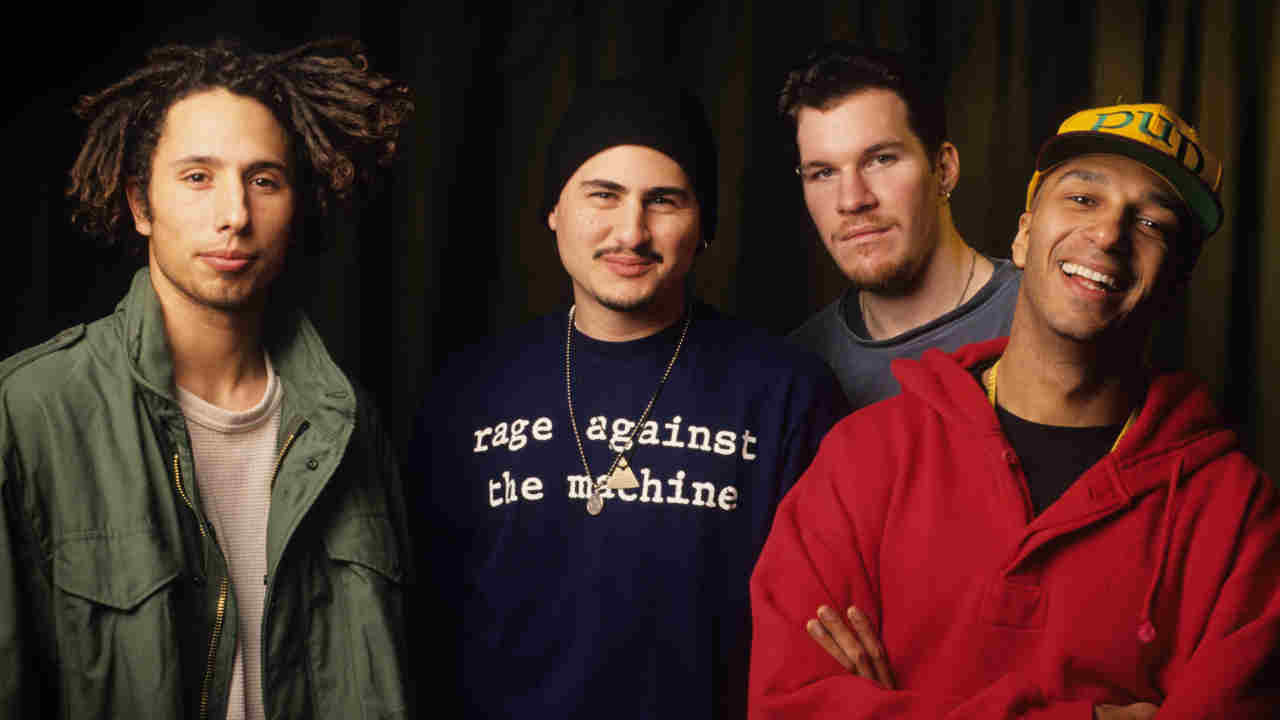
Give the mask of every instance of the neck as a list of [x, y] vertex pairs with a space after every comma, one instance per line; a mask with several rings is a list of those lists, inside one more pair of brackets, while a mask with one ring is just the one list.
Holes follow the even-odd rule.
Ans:
[[1108, 343], [1086, 343], [1059, 337], [1050, 342], [1041, 342], [1020, 330], [1016, 317], [1008, 346], [1000, 361], [996, 392], [998, 404], [1020, 418], [1045, 425], [1076, 427], [1090, 427], [1123, 423], [1132, 411], [1142, 402], [1146, 375], [1137, 348], [1104, 347]]
[[159, 297], [177, 385], [218, 407], [234, 411], [243, 411], [253, 407], [260, 401], [266, 389], [267, 379], [261, 339], [263, 312], [261, 307], [232, 312], [211, 308], [195, 301], [180, 291], [162, 282], [155, 282], [153, 269], [153, 284]]
[[977, 293], [991, 277], [994, 266], [966, 244], [954, 226], [947, 206], [942, 206], [937, 230], [941, 237], [911, 291], [898, 295], [882, 295], [869, 290], [859, 290], [859, 302], [867, 331], [872, 339], [880, 340], [891, 338], [926, 324], [954, 309]]
[[666, 298], [655, 297], [652, 302], [642, 308], [625, 311], [613, 310], [602, 305], [598, 301], [575, 288], [575, 302], [576, 306], [574, 324], [579, 331], [591, 338], [609, 342], [621, 342], [640, 339], [656, 334], [676, 323], [683, 315], [685, 308], [685, 293], [682, 286], [679, 293], [672, 293]]

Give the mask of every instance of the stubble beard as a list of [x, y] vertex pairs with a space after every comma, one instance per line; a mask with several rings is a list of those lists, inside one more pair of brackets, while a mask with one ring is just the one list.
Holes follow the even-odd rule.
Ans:
[[[927, 246], [920, 249], [911, 244], [894, 257], [886, 259], [873, 258], [868, 262], [855, 262], [847, 269], [838, 262], [843, 273], [850, 281], [854, 289], [888, 297], [899, 297], [909, 295], [917, 290], [924, 275], [925, 270], [937, 251], [940, 244], [938, 237], [925, 238]], [[839, 242], [838, 236], [831, 239], [831, 247], [836, 247]]]
[[234, 314], [254, 309], [260, 305], [266, 293], [267, 287], [241, 292], [237, 287], [224, 287], [225, 292], [208, 292], [201, 289], [196, 281], [188, 282], [167, 271], [163, 263], [157, 263], [157, 266], [169, 285], [193, 304], [221, 312]]
[[854, 288], [860, 291], [866, 291], [873, 294], [894, 297], [908, 295], [918, 286], [920, 273], [918, 266], [908, 261], [902, 261], [885, 270], [877, 273], [856, 273], [851, 278]]
[[[942, 243], [942, 228], [937, 223], [929, 222], [923, 213], [916, 213], [915, 231], [924, 233], [917, 242], [910, 242], [897, 255], [887, 259], [876, 259], [862, 264], [856, 263], [848, 270], [841, 268], [856, 290], [888, 297], [898, 297], [907, 296], [919, 289], [925, 273]], [[839, 238], [833, 237], [831, 242], [836, 243]]]
[[615, 312], [628, 313], [641, 311], [652, 305], [655, 295], [651, 293], [640, 297], [632, 299], [625, 299], [613, 298], [596, 294], [595, 299], [605, 308]]
[[894, 259], [891, 263], [877, 263], [869, 267], [854, 267], [851, 271], [845, 273], [856, 290], [889, 297], [898, 297], [911, 294], [918, 288], [925, 268], [934, 254], [936, 247], [918, 256], [910, 255]]
[[[661, 291], [661, 287], [656, 287], [637, 297], [611, 296], [602, 291], [585, 287], [587, 291], [595, 301], [608, 310], [623, 313], [631, 313], [643, 311], [652, 306]], [[663, 256], [650, 248], [640, 248], [630, 252], [658, 264], [663, 261]], [[602, 248], [593, 253], [592, 260], [597, 260], [609, 254], [620, 252], [615, 248]]]

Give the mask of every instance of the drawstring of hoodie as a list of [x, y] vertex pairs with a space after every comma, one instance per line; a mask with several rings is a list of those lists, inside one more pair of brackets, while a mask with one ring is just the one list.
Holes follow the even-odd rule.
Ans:
[[1168, 495], [1162, 521], [1163, 525], [1158, 553], [1157, 564], [1140, 613], [1137, 634], [1138, 641], [1143, 645], [1151, 644], [1157, 637], [1156, 629], [1151, 619], [1154, 601], [1171, 547], [1173, 526], [1173, 509], [1175, 493], [1181, 472], [1183, 459], [1180, 455], [1174, 465], [1168, 488]]

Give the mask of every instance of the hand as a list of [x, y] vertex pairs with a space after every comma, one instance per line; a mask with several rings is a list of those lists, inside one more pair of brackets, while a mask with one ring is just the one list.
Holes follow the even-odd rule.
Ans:
[[1154, 717], [1159, 707], [1150, 703], [1141, 702], [1125, 706], [1111, 705], [1095, 705], [1095, 720], [1148, 720]]
[[843, 622], [837, 613], [827, 606], [818, 607], [816, 619], [810, 619], [805, 627], [809, 635], [846, 670], [880, 685], [887, 689], [894, 689], [895, 685], [884, 650], [868, 620], [856, 607], [850, 606], [847, 611], [848, 625]]

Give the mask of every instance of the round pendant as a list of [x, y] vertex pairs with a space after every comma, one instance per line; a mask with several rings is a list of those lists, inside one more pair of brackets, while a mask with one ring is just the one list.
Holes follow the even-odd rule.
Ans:
[[593, 492], [587, 500], [586, 506], [588, 513], [594, 516], [599, 515], [603, 508], [603, 498], [598, 494]]

